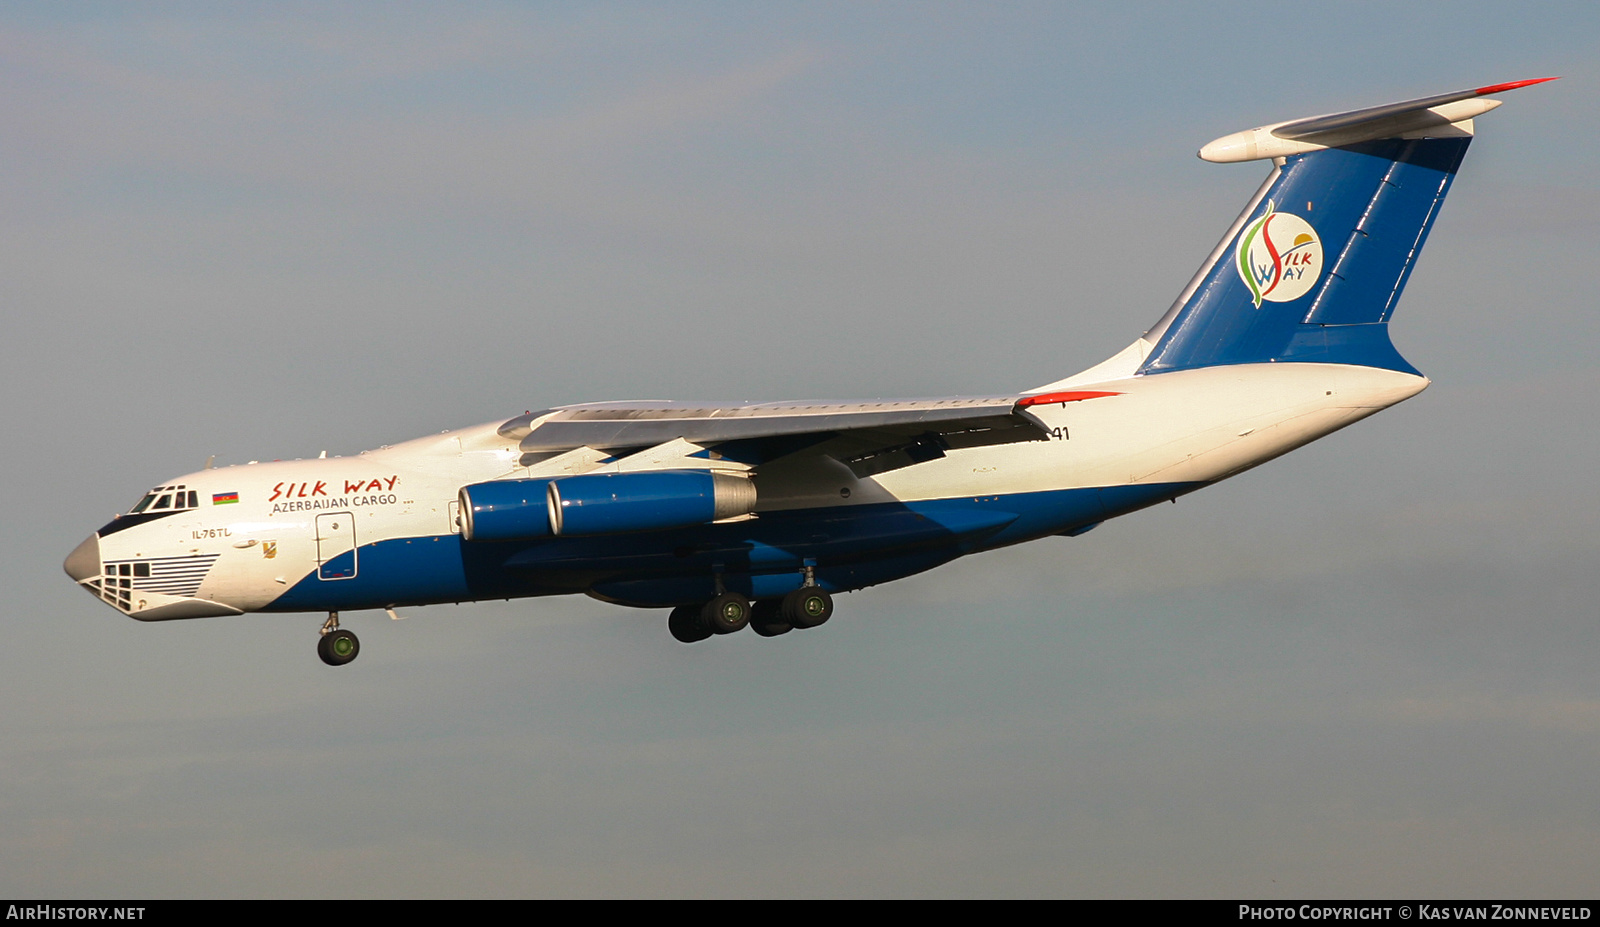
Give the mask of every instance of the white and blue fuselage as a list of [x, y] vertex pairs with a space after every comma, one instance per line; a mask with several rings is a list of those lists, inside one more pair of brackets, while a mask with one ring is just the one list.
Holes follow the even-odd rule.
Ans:
[[[350, 457], [258, 463], [197, 471], [163, 483], [143, 512], [120, 516], [83, 543], [68, 570], [134, 619], [157, 620], [268, 611], [336, 611], [583, 592], [628, 604], [668, 606], [710, 595], [715, 581], [753, 598], [787, 592], [810, 563], [817, 583], [834, 592], [886, 582], [976, 551], [1086, 529], [1110, 517], [1170, 499], [1263, 462], [1402, 400], [1426, 387], [1421, 376], [1376, 368], [1322, 364], [1269, 364], [1204, 369], [1106, 382], [1084, 391], [1109, 395], [1029, 407], [1051, 436], [1045, 439], [948, 451], [941, 458], [862, 478], [844, 464], [818, 465], [815, 454], [758, 468], [756, 517], [651, 532], [487, 542], [462, 539], [459, 494], [465, 484], [530, 478], [515, 440], [500, 435], [500, 422], [449, 432]], [[192, 494], [196, 506], [174, 507], [178, 494]], [[615, 461], [583, 472], [621, 470]]]
[[616, 402], [564, 407], [428, 437], [356, 455], [203, 469], [165, 482], [78, 546], [64, 566], [77, 583], [132, 618], [152, 621], [263, 612], [329, 612], [321, 655], [335, 665], [353, 659], [358, 644], [336, 624], [339, 611], [577, 593], [624, 605], [673, 609], [668, 627], [684, 642], [752, 626], [765, 637], [822, 623], [832, 612], [831, 594], [891, 581], [978, 551], [1088, 530], [1104, 520], [1182, 495], [1260, 464], [1416, 394], [1429, 384], [1390, 343], [1387, 324], [1472, 138], [1472, 119], [1499, 104], [1483, 97], [1520, 82], [1263, 127], [1219, 139], [1200, 152], [1210, 160], [1272, 159], [1271, 173], [1167, 315], [1127, 349], [1082, 374], [1011, 395], [898, 401], [759, 403]]

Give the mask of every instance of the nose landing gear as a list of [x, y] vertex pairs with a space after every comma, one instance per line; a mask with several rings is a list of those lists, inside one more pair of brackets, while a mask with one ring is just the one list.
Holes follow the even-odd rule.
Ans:
[[354, 660], [359, 653], [360, 647], [359, 640], [353, 632], [339, 628], [338, 612], [330, 612], [327, 620], [321, 630], [317, 650], [319, 657], [329, 666], [341, 666]]

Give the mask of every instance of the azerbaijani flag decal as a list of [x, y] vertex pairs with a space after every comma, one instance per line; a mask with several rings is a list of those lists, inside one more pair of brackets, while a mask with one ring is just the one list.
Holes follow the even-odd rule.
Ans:
[[212, 499], [213, 505], [233, 504], [239, 501], [237, 492], [219, 493], [213, 494]]

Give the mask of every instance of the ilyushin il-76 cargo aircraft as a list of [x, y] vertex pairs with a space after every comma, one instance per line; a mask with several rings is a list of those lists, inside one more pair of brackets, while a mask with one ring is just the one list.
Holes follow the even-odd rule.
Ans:
[[213, 467], [164, 481], [71, 552], [64, 569], [84, 589], [134, 620], [159, 621], [270, 612], [326, 612], [317, 652], [331, 666], [354, 660], [360, 641], [337, 620], [343, 611], [578, 593], [620, 605], [664, 610], [671, 635], [686, 644], [745, 629], [769, 637], [822, 625], [833, 614], [833, 595], [913, 575], [965, 555], [1055, 535], [1079, 536], [1106, 520], [1189, 493], [1253, 467], [1417, 394], [1430, 382], [1392, 346], [1387, 325], [1474, 133], [1474, 119], [1501, 104], [1489, 96], [1553, 78], [1502, 84], [1259, 127], [1218, 138], [1198, 152], [1208, 162], [1270, 160], [1270, 173], [1168, 311], [1128, 348], [1082, 373], [1024, 391], [988, 396], [882, 401], [697, 402], [618, 401], [558, 407], [344, 457]]

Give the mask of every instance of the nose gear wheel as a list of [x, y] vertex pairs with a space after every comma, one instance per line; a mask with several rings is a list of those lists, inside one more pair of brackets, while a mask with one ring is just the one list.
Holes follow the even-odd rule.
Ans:
[[331, 612], [321, 631], [317, 647], [318, 656], [329, 666], [342, 666], [352, 661], [359, 655], [360, 645], [359, 640], [353, 632], [339, 628], [338, 612]]

